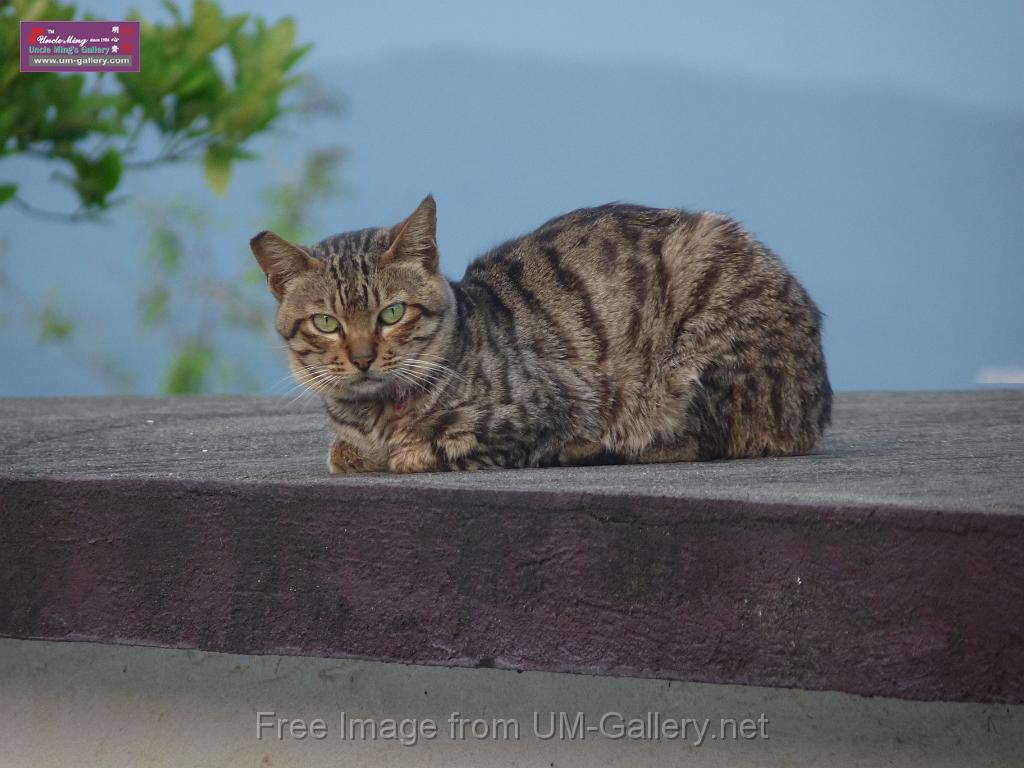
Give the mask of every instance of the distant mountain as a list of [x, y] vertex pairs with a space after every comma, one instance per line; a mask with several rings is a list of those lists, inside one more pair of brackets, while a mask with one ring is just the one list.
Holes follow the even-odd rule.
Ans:
[[[268, 179], [267, 167], [286, 168], [303, 149], [338, 143], [352, 150], [343, 175], [354, 192], [326, 217], [337, 230], [398, 221], [430, 190], [438, 200], [443, 265], [456, 278], [470, 259], [488, 247], [571, 208], [619, 199], [654, 205], [723, 210], [742, 220], [792, 267], [827, 314], [826, 341], [833, 381], [838, 389], [971, 387], [978, 369], [1024, 367], [1024, 214], [1024, 114], [979, 113], [907, 93], [847, 88], [807, 88], [645, 67], [489, 58], [466, 54], [420, 54], [358, 64], [318, 65], [322, 79], [341, 90], [350, 109], [334, 122], [314, 122], [273, 146], [268, 164], [242, 169], [230, 197], [212, 206], [230, 220], [219, 259], [249, 258], [243, 244], [257, 225], [238, 214], [256, 209], [256, 189]], [[138, 194], [157, 196], [198, 184], [196, 170], [177, 168], [137, 182]], [[117, 332], [131, 355], [159, 355], [144, 344], [131, 344], [131, 328]], [[63, 274], [58, 261], [80, 259], [55, 247], [46, 256], [57, 261], [42, 276]], [[43, 373], [29, 366], [8, 389], [22, 390]], [[0, 344], [7, 348], [18, 340], [10, 327], [0, 329]], [[16, 252], [30, 241], [20, 227], [13, 240]], [[46, 358], [46, 375], [68, 363]], [[74, 232], [78, 242], [100, 236]]]

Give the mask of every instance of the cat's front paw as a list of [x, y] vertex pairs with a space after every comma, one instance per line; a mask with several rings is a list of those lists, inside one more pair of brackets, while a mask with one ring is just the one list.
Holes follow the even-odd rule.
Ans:
[[328, 459], [329, 470], [333, 474], [338, 474], [379, 471], [385, 469], [370, 461], [348, 442], [339, 438], [334, 441], [331, 447]]
[[393, 449], [388, 462], [389, 469], [393, 472], [406, 473], [435, 471], [441, 469], [436, 452], [428, 443], [413, 443], [401, 445]]

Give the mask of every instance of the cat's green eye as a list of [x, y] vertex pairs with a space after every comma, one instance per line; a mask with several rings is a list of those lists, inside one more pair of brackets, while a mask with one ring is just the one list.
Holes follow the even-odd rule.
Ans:
[[396, 303], [387, 307], [380, 312], [379, 317], [380, 322], [385, 325], [392, 325], [398, 322], [404, 315], [406, 308], [405, 303]]
[[337, 319], [330, 315], [321, 313], [317, 313], [312, 316], [312, 320], [315, 327], [320, 331], [324, 333], [332, 333], [338, 330], [340, 324]]

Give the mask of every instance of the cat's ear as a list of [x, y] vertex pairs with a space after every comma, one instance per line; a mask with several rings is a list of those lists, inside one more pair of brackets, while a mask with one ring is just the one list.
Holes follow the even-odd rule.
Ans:
[[266, 277], [268, 285], [275, 298], [280, 301], [284, 294], [285, 285], [292, 279], [303, 272], [316, 268], [318, 262], [303, 249], [270, 231], [262, 231], [250, 240], [250, 247]]
[[432, 195], [428, 195], [409, 217], [389, 230], [390, 245], [385, 255], [385, 261], [412, 259], [419, 260], [430, 273], [438, 270], [439, 254], [436, 239], [436, 205]]

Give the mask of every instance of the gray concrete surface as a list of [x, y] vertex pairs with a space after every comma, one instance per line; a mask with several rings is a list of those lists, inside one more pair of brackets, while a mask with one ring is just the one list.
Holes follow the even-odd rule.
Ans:
[[[821, 767], [1018, 768], [1024, 751], [1024, 706], [910, 702], [831, 693], [494, 670], [450, 670], [380, 663], [271, 656], [252, 656], [0, 639], [0, 763], [6, 768], [65, 768], [69, 766], [116, 768], [241, 768], [318, 768], [327, 766], [569, 768], [675, 766], [724, 768]], [[340, 712], [352, 718], [434, 720], [439, 735], [410, 745], [357, 733], [355, 739], [340, 739]], [[691, 725], [686, 739], [614, 738], [615, 713], [645, 721], [649, 714], [711, 722], [700, 745]], [[581, 711], [592, 725], [609, 712], [607, 736], [596, 730], [581, 738], [538, 739], [533, 732], [534, 712], [544, 733], [551, 713], [564, 713], [573, 719]], [[255, 719], [261, 710], [286, 719], [326, 720], [326, 739], [278, 737], [271, 729], [258, 741]], [[764, 725], [735, 740], [727, 723], [723, 740], [721, 719], [756, 721], [764, 715]], [[475, 719], [492, 725], [495, 719], [518, 722], [520, 739], [513, 739], [513, 726], [499, 726], [483, 739], [472, 736]], [[463, 738], [453, 737], [449, 720], [455, 712], [468, 721]]]
[[492, 491], [538, 490], [634, 496], [652, 495], [805, 504], [899, 505], [932, 509], [1024, 513], [1024, 390], [1009, 391], [840, 394], [836, 400], [834, 425], [814, 456], [636, 467], [613, 466], [399, 476], [330, 477], [326, 471], [326, 454], [330, 439], [319, 405], [307, 399], [295, 403], [283, 398], [80, 399], [0, 399], [0, 476], [96, 476], [120, 478], [158, 477], [309, 485], [465, 489]]
[[249, 398], [0, 400], [0, 635], [18, 638], [81, 640], [241, 653], [295, 654], [454, 666], [580, 672], [730, 684], [765, 685], [943, 701], [1024, 703], [1024, 465], [1024, 391], [839, 396], [834, 430], [815, 455], [775, 460], [405, 476], [329, 477], [323, 463], [329, 437], [315, 405]]

